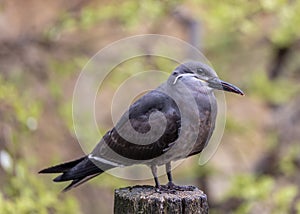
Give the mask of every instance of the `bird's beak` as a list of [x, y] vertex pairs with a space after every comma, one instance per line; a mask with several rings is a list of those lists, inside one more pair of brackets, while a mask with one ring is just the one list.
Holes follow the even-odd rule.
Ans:
[[211, 79], [207, 81], [209, 86], [212, 88], [220, 90], [222, 90], [235, 93], [239, 94], [243, 96], [244, 96], [244, 92], [237, 87], [229, 83], [224, 81], [217, 78], [212, 78], [214, 79]]

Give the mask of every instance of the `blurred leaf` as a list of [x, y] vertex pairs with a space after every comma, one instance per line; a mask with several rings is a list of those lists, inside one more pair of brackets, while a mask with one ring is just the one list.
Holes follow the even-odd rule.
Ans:
[[[18, 213], [22, 214], [29, 213], [47, 213], [51, 210], [52, 213], [79, 213], [78, 206], [74, 198], [68, 196], [60, 197], [57, 189], [46, 188], [46, 187], [42, 182], [40, 178], [28, 171], [24, 164], [19, 161], [16, 166], [16, 172], [14, 175], [10, 175], [11, 177], [9, 181], [0, 195], [0, 209], [2, 213]], [[4, 198], [2, 194], [4, 194]]]
[[244, 131], [247, 130], [249, 127], [249, 125], [242, 123], [238, 122], [235, 118], [229, 115], [227, 115], [226, 120], [226, 127], [225, 127], [228, 132], [232, 132], [241, 134], [246, 132]]
[[0, 102], [2, 106], [2, 107], [7, 106], [7, 109], [5, 117], [7, 120], [7, 122], [12, 122], [12, 118], [14, 118], [19, 122], [25, 127], [27, 127], [27, 123], [29, 118], [38, 118], [41, 112], [41, 103], [38, 101], [31, 98], [30, 94], [25, 91], [21, 92], [19, 92], [15, 85], [11, 84], [12, 83], [5, 81], [0, 75]]
[[252, 201], [253, 200], [262, 200], [268, 198], [270, 193], [274, 186], [274, 182], [272, 178], [265, 176], [258, 178], [253, 175], [240, 175], [235, 177], [233, 183], [232, 182], [232, 187], [228, 194], [228, 196], [241, 198]]
[[297, 158], [300, 152], [300, 147], [296, 142], [295, 144], [291, 144], [287, 150], [288, 151], [283, 154], [285, 155], [282, 155], [282, 159], [279, 163], [279, 167], [282, 172], [287, 175], [292, 175], [296, 172], [297, 172], [298, 167], [295, 165], [295, 161]]
[[272, 41], [279, 46], [285, 47], [291, 44], [300, 37], [300, 29], [294, 26], [296, 26], [300, 24], [300, 15], [299, 17], [300, 9], [300, 1], [282, 1], [280, 2], [285, 2], [285, 4], [281, 4], [279, 8], [275, 11], [278, 17], [278, 25], [274, 30], [272, 33], [271, 38]]
[[261, 71], [259, 72], [252, 73], [248, 85], [248, 94], [252, 94], [261, 98], [266, 101], [276, 104], [282, 104], [286, 102], [291, 99], [292, 96], [296, 94], [297, 90], [299, 90], [299, 86], [296, 84], [291, 84], [289, 80], [279, 79], [275, 81], [272, 81], [267, 77], [266, 72]]
[[290, 186], [283, 187], [278, 190], [274, 195], [274, 199], [275, 205], [273, 212], [274, 213], [279, 213], [277, 214], [285, 213], [289, 213], [290, 209], [290, 205], [296, 195], [297, 195], [298, 191], [298, 187], [293, 185], [288, 185]]

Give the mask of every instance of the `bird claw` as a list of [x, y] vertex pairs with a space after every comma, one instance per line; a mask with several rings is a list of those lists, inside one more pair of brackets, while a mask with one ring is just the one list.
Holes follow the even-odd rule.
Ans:
[[170, 182], [169, 181], [167, 185], [161, 185], [157, 187], [156, 187], [155, 191], [158, 193], [169, 193], [174, 194], [178, 191], [193, 191], [197, 188], [193, 186], [183, 186], [175, 185], [174, 183]]
[[155, 191], [158, 193], [163, 194], [161, 193], [166, 193], [175, 194], [176, 192], [176, 190], [175, 189], [171, 189], [167, 186], [169, 185], [161, 185], [157, 187], [156, 187]]
[[167, 185], [169, 189], [180, 191], [193, 191], [197, 188], [196, 187], [192, 186], [184, 186], [176, 185], [172, 182], [168, 182], [168, 183]]

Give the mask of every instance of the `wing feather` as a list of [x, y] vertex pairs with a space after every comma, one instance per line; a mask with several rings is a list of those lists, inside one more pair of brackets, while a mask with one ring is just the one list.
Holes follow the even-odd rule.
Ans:
[[[139, 161], [152, 159], [165, 153], [172, 144], [178, 137], [180, 129], [180, 115], [178, 107], [174, 101], [164, 93], [157, 91], [152, 91], [141, 98], [135, 103], [130, 108], [121, 118], [116, 127], [106, 133], [100, 143], [97, 145], [92, 154], [120, 164], [124, 164], [125, 159], [127, 159]], [[118, 131], [122, 129], [122, 133], [131, 134], [133, 130], [141, 134], [147, 134], [151, 128], [159, 130], [164, 129], [163, 134], [156, 140], [152, 142], [147, 142], [152, 139], [139, 137], [132, 142], [125, 139]], [[149, 122], [150, 115], [158, 112], [162, 113], [165, 118], [165, 122], [166, 127], [162, 127], [162, 118], [151, 118], [151, 126]]]

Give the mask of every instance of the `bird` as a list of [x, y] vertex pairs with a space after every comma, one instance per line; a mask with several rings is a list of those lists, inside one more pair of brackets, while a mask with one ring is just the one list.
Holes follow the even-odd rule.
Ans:
[[[95, 147], [92, 152], [78, 159], [43, 169], [38, 173], [62, 173], [52, 180], [55, 182], [71, 182], [62, 191], [67, 191], [95, 177], [108, 170], [118, 167], [124, 167], [139, 164], [143, 164], [150, 167], [155, 183], [155, 187], [158, 191], [166, 189], [185, 190], [185, 186], [180, 186], [174, 184], [171, 172], [171, 162], [187, 158], [200, 153], [207, 145], [211, 137], [215, 127], [217, 112], [217, 102], [214, 94], [214, 90], [220, 90], [235, 93], [244, 96], [244, 92], [234, 85], [219, 79], [213, 68], [203, 62], [195, 61], [189, 61], [178, 65], [171, 73], [167, 80], [156, 88], [145, 94], [133, 103], [121, 117], [114, 127], [108, 131], [106, 133]], [[166, 174], [169, 182], [165, 185], [161, 185], [158, 179], [157, 172], [157, 167], [165, 164]]]

